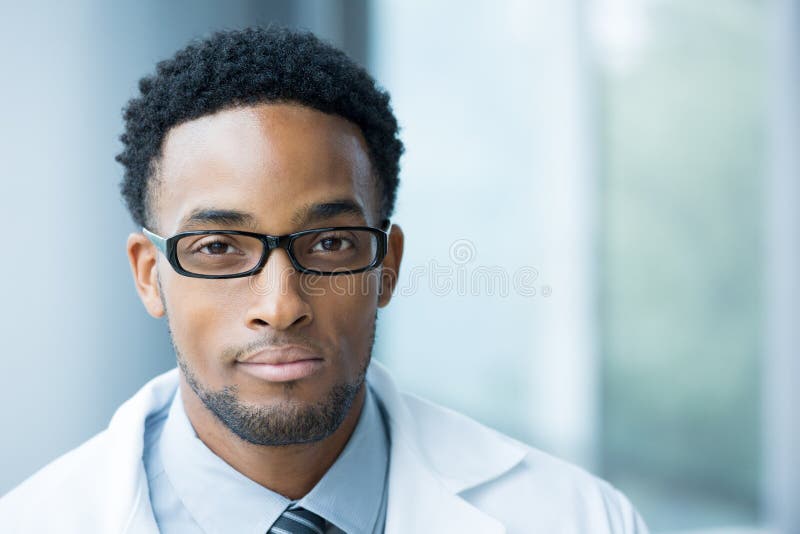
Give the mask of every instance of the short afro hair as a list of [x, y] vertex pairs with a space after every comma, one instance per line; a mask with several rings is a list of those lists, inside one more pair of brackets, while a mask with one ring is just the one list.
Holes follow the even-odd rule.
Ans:
[[122, 112], [126, 127], [120, 138], [124, 149], [115, 158], [125, 167], [121, 192], [133, 219], [140, 227], [150, 224], [149, 189], [167, 132], [179, 124], [228, 108], [272, 102], [292, 102], [345, 118], [359, 127], [365, 139], [378, 190], [380, 220], [387, 220], [393, 212], [399, 180], [399, 160], [404, 148], [399, 136], [397, 121], [392, 111], [388, 93], [379, 87], [371, 76], [344, 53], [307, 32], [278, 27], [252, 28], [217, 32], [205, 39], [192, 42], [169, 59], [158, 63], [155, 74], [139, 80], [140, 95], [130, 100]]

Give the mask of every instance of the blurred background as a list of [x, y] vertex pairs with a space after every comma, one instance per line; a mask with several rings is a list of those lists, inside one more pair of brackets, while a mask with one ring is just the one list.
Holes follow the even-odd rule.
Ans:
[[380, 316], [375, 356], [391, 369], [402, 387], [470, 415], [527, 443], [580, 464], [625, 491], [655, 532], [800, 532], [800, 67], [800, 3], [792, 0], [521, 0], [491, 1], [355, 0], [80, 2], [4, 2], [0, 28], [3, 117], [0, 134], [5, 214], [15, 241], [0, 262], [2, 356], [0, 360], [1, 495], [51, 460], [105, 427], [114, 410], [150, 378], [175, 364], [165, 325], [146, 315], [134, 290], [124, 249], [132, 225], [118, 194], [121, 108], [136, 92], [137, 80], [191, 39], [218, 29], [275, 23], [311, 29], [361, 62], [391, 94], [406, 145], [396, 217], [408, 236], [402, 276], [395, 300]]

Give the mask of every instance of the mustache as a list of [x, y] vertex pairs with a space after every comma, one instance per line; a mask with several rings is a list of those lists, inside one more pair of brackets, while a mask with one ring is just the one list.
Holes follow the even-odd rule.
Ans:
[[250, 355], [269, 348], [293, 345], [307, 348], [312, 351], [319, 354], [323, 354], [322, 346], [314, 339], [309, 336], [300, 333], [289, 335], [272, 335], [266, 338], [254, 341], [244, 346], [238, 347], [231, 347], [224, 349], [222, 354], [225, 361], [238, 360]]

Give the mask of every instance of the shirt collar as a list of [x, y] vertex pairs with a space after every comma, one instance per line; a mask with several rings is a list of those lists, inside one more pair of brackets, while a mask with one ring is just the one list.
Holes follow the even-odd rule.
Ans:
[[181, 501], [203, 530], [210, 533], [237, 532], [265, 532], [288, 506], [296, 504], [319, 515], [346, 532], [371, 532], [379, 514], [386, 482], [389, 452], [389, 444], [384, 423], [369, 385], [365, 382], [366, 393], [364, 405], [352, 435], [338, 458], [312, 490], [298, 501], [292, 501], [281, 495], [260, 485], [237, 471], [214, 453], [198, 438], [185, 412], [179, 389], [174, 398], [161, 437], [161, 453], [165, 472]]

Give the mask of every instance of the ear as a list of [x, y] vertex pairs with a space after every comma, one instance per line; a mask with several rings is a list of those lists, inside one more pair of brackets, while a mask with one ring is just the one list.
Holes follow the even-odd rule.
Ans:
[[158, 252], [155, 246], [142, 233], [131, 233], [127, 241], [127, 252], [136, 288], [141, 300], [149, 314], [156, 318], [162, 317], [165, 312], [157, 280], [157, 256]]
[[381, 272], [381, 285], [378, 303], [378, 307], [385, 307], [390, 301], [398, 280], [400, 266], [402, 258], [404, 245], [404, 236], [401, 228], [397, 225], [392, 225], [389, 235], [387, 254], [383, 262]]

